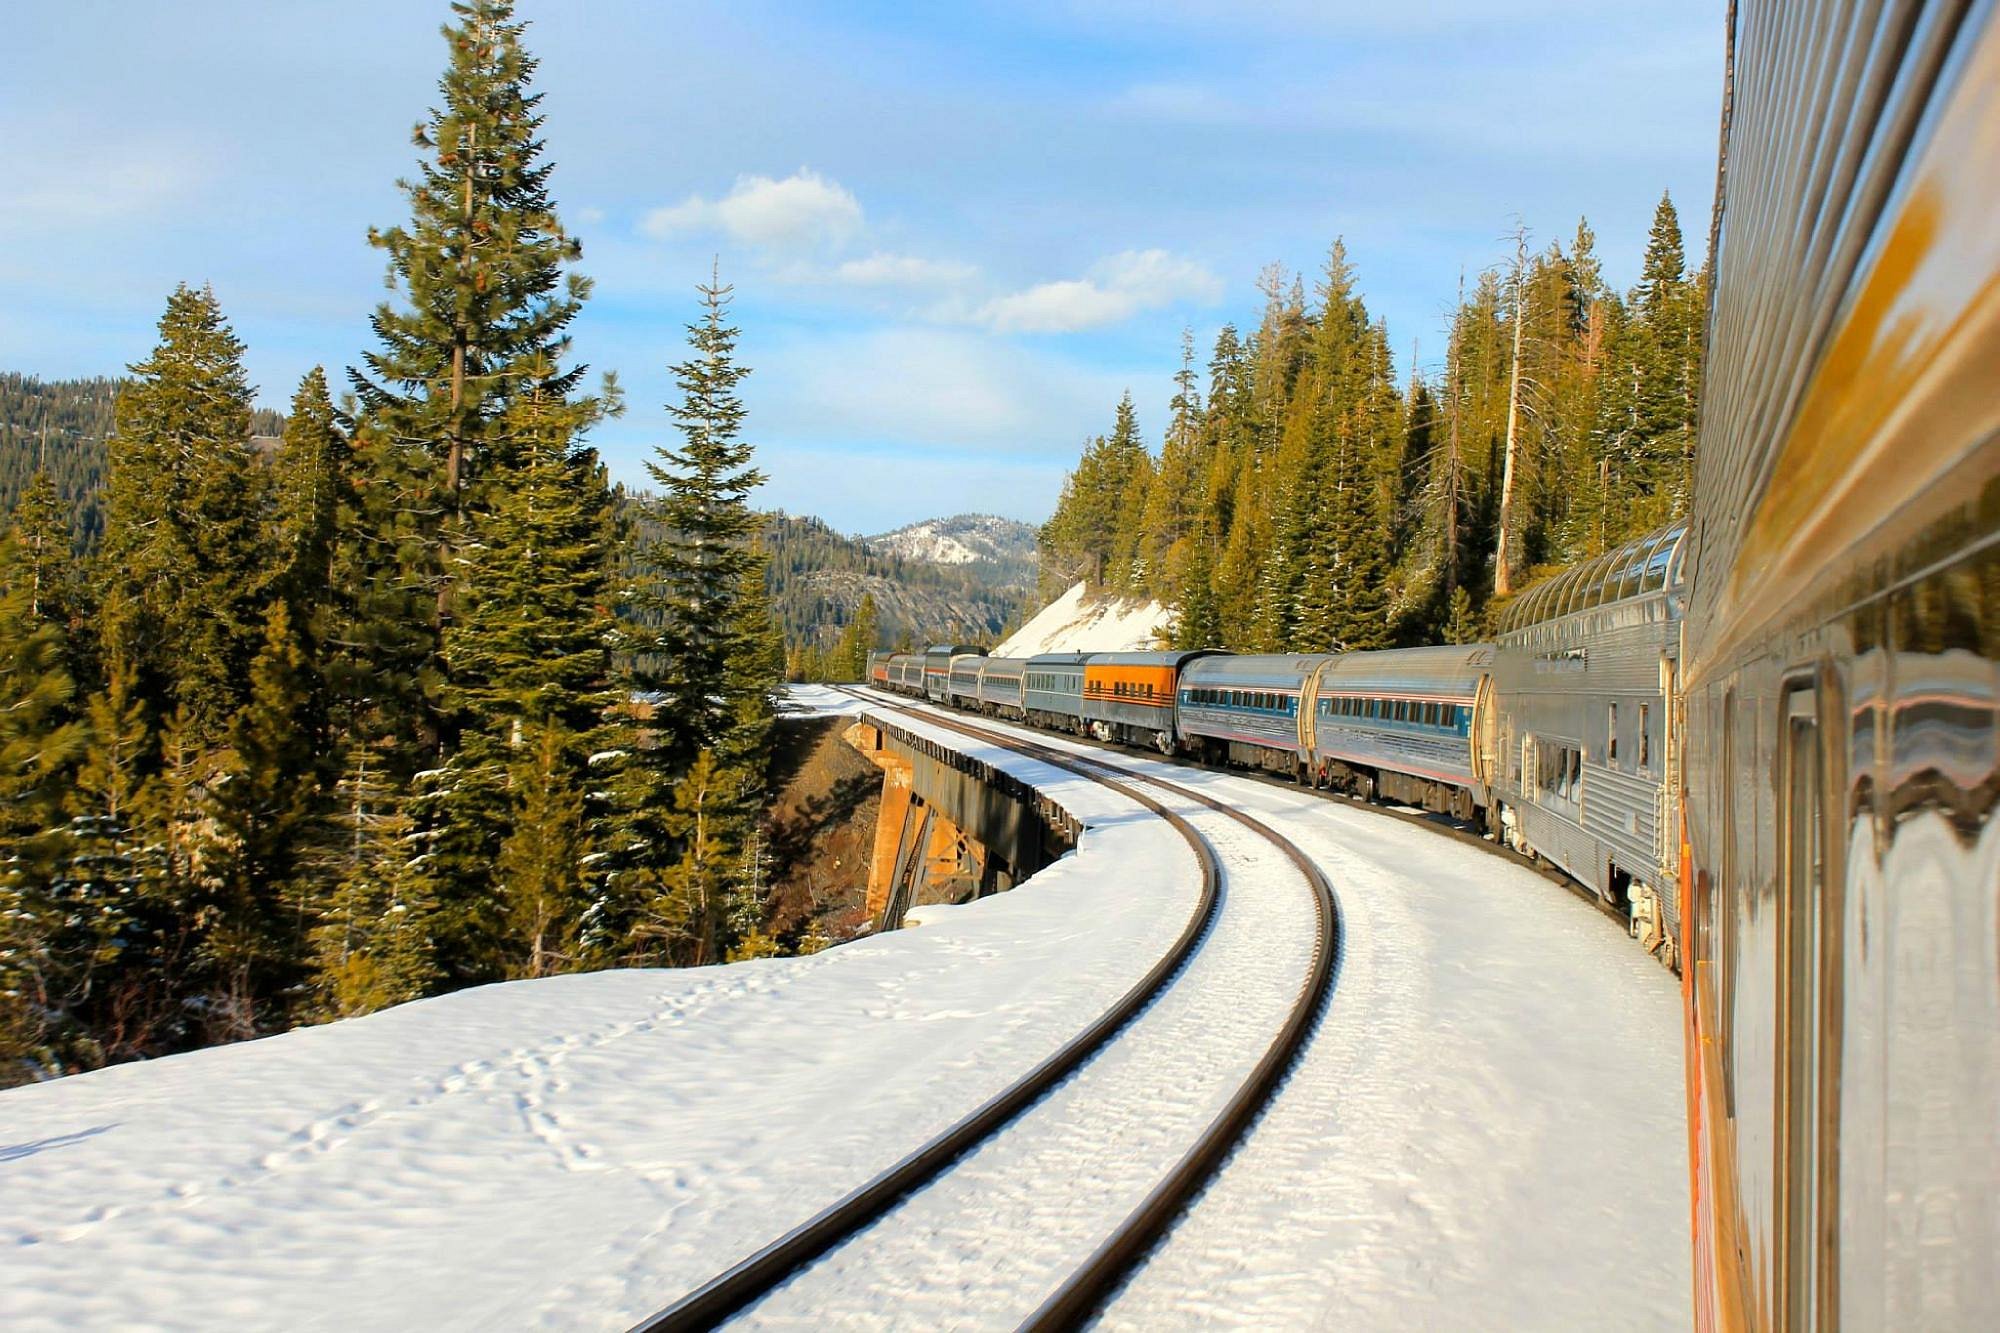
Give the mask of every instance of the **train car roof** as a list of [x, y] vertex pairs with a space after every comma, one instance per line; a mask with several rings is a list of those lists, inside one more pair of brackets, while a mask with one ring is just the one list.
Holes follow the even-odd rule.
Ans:
[[1204, 657], [1228, 654], [1223, 650], [1208, 649], [1189, 651], [1104, 652], [1088, 654], [1089, 666], [1116, 665], [1139, 667], [1148, 666], [1169, 666], [1178, 668], [1189, 661]]
[[1027, 659], [1030, 666], [1072, 666], [1084, 663], [1095, 654], [1069, 652], [1071, 653], [1058, 653], [1040, 654]]
[[928, 646], [924, 651], [925, 655], [939, 654], [948, 656], [969, 655], [986, 655], [986, 648], [970, 645], [947, 645], [942, 644]]
[[1603, 555], [1578, 564], [1527, 590], [1503, 611], [1498, 632], [1504, 635], [1571, 614], [1683, 586], [1685, 579], [1687, 522], [1678, 520], [1631, 541]]
[[1494, 646], [1482, 643], [1341, 654], [1320, 674], [1321, 690], [1389, 695], [1475, 695], [1480, 677], [1489, 669]]
[[1223, 655], [1203, 657], [1188, 664], [1182, 674], [1183, 681], [1249, 681], [1261, 683], [1284, 683], [1302, 679], [1323, 663], [1332, 659], [1332, 654], [1258, 654], [1254, 655]]
[[1017, 672], [1025, 670], [1029, 660], [1025, 658], [1001, 657], [988, 656], [984, 659], [986, 671], [991, 672], [997, 669], [1003, 672]]

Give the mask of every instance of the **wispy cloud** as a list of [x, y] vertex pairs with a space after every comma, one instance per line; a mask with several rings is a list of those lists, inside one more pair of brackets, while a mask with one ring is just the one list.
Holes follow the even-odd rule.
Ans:
[[659, 241], [700, 233], [719, 233], [748, 246], [770, 280], [791, 286], [845, 289], [869, 309], [933, 323], [975, 327], [1002, 334], [1054, 334], [1079, 332], [1118, 324], [1142, 312], [1188, 302], [1211, 303], [1221, 298], [1223, 283], [1200, 262], [1159, 248], [1125, 250], [1098, 262], [1083, 275], [1007, 290], [975, 262], [881, 249], [853, 255], [869, 232], [860, 200], [847, 187], [806, 167], [787, 178], [741, 175], [728, 193], [716, 199], [698, 195], [646, 214], [640, 230]]
[[718, 232], [732, 239], [771, 252], [802, 252], [834, 250], [843, 246], [862, 228], [863, 216], [859, 202], [848, 189], [804, 167], [783, 180], [757, 175], [740, 176], [727, 194], [714, 200], [695, 194], [680, 203], [650, 211], [641, 223], [644, 233], [660, 239], [693, 232]]
[[0, 122], [0, 136], [21, 151], [10, 153], [11, 180], [7, 208], [0, 212], [0, 225], [10, 224], [21, 229], [137, 222], [193, 194], [212, 172], [208, 160], [186, 146], [157, 140], [91, 143], [58, 151], [38, 151], [32, 146], [47, 142], [47, 135], [29, 121]]
[[854, 287], [929, 290], [962, 287], [978, 280], [981, 275], [976, 265], [961, 262], [877, 251], [864, 258], [847, 260], [834, 267], [830, 276], [836, 282]]
[[1047, 282], [991, 300], [979, 310], [978, 321], [998, 332], [1041, 333], [1073, 332], [1119, 323], [1142, 311], [1167, 307], [1185, 301], [1213, 303], [1222, 297], [1223, 283], [1201, 263], [1158, 249], [1124, 251], [1099, 263], [1083, 278]]

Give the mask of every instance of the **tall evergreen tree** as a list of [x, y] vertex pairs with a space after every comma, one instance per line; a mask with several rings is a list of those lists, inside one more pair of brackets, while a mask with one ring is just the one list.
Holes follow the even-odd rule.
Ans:
[[272, 580], [261, 533], [266, 477], [247, 447], [252, 393], [242, 366], [243, 345], [230, 329], [212, 292], [180, 286], [169, 299], [154, 354], [131, 367], [135, 378], [119, 396], [116, 433], [111, 443], [109, 518], [104, 553], [107, 654], [131, 661], [141, 689], [163, 712], [185, 710], [196, 744], [223, 744], [230, 718], [247, 697], [249, 666], [262, 640], [262, 609]]
[[68, 833], [61, 813], [69, 773], [83, 747], [83, 731], [73, 714], [74, 683], [68, 673], [60, 629], [39, 619], [35, 606], [37, 573], [32, 555], [24, 555], [16, 533], [0, 538], [0, 1063], [17, 1066], [26, 1059], [48, 1063], [43, 1041], [63, 988], [57, 975], [59, 941], [69, 913], [60, 881]]
[[843, 681], [865, 680], [868, 655], [876, 649], [880, 630], [877, 605], [872, 592], [864, 594], [854, 617], [845, 628], [837, 648], [831, 674]]
[[[380, 536], [396, 557], [375, 570], [380, 592], [399, 592], [426, 611], [435, 640], [457, 613], [466, 550], [480, 540], [476, 518], [500, 489], [516, 452], [511, 407], [530, 393], [551, 404], [575, 400], [587, 368], [567, 363], [570, 326], [588, 295], [588, 281], [566, 269], [581, 253], [557, 217], [548, 189], [552, 164], [545, 160], [539, 94], [530, 90], [537, 62], [526, 50], [511, 0], [454, 0], [454, 21], [442, 29], [450, 59], [439, 86], [442, 101], [412, 135], [421, 156], [417, 177], [401, 184], [412, 213], [408, 224], [370, 232], [370, 242], [388, 255], [390, 280], [404, 293], [401, 304], [382, 303], [371, 320], [379, 345], [350, 376], [363, 407], [362, 431], [376, 489], [405, 517], [400, 531]], [[448, 751], [451, 739], [437, 672], [423, 673], [419, 644], [404, 644], [403, 678], [424, 674], [421, 725], [429, 744]]]
[[719, 745], [732, 724], [727, 675], [738, 601], [756, 558], [748, 544], [759, 523], [747, 500], [764, 476], [752, 463], [754, 447], [739, 435], [745, 415], [738, 387], [750, 371], [736, 360], [737, 329], [727, 322], [732, 289], [715, 277], [698, 288], [703, 316], [688, 327], [691, 355], [673, 368], [682, 401], [668, 407], [682, 438], [678, 447], [661, 446], [647, 468], [660, 491], [646, 512], [660, 533], [639, 552], [642, 608], [657, 614], [661, 629], [643, 648], [654, 665], [649, 682], [661, 697], [661, 758], [672, 771], [683, 771], [698, 751]]

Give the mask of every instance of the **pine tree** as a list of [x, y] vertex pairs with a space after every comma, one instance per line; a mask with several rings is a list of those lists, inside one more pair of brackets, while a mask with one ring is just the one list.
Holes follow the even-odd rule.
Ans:
[[83, 748], [84, 732], [71, 711], [74, 688], [64, 658], [61, 631], [40, 619], [36, 609], [38, 569], [32, 553], [23, 553], [17, 533], [0, 538], [0, 1062], [9, 1065], [36, 1058], [47, 1064], [42, 1044], [62, 986], [54, 974], [66, 913], [59, 880], [68, 838], [61, 807], [69, 773]]
[[727, 674], [737, 602], [756, 559], [748, 545], [759, 523], [747, 500], [764, 476], [752, 463], [754, 447], [739, 436], [745, 414], [738, 387], [749, 371], [735, 360], [738, 330], [726, 322], [732, 289], [715, 277], [698, 289], [704, 313], [688, 329], [691, 357], [673, 367], [682, 402], [668, 407], [682, 438], [678, 448], [660, 447], [647, 469], [661, 492], [645, 509], [661, 534], [638, 553], [642, 586], [640, 608], [657, 614], [662, 628], [643, 648], [657, 664], [648, 683], [660, 694], [660, 761], [671, 771], [683, 771], [698, 751], [717, 746], [731, 725]]
[[715, 746], [718, 761], [736, 772], [739, 788], [751, 804], [738, 813], [752, 819], [761, 802], [770, 756], [770, 739], [777, 712], [777, 697], [783, 671], [783, 639], [772, 613], [766, 586], [763, 551], [752, 548], [750, 564], [744, 570], [728, 630], [722, 687], [727, 710], [727, 727]]
[[315, 763], [317, 739], [312, 725], [314, 682], [309, 659], [286, 602], [278, 599], [266, 614], [264, 644], [251, 668], [251, 699], [232, 721], [229, 773], [216, 793], [216, 810], [230, 847], [220, 929], [228, 934], [251, 981], [252, 1001], [277, 994], [292, 984], [294, 969], [302, 959], [313, 911], [314, 884], [299, 875], [299, 859], [320, 795]]
[[835, 654], [835, 661], [825, 675], [844, 681], [860, 681], [865, 679], [868, 655], [876, 649], [879, 632], [879, 615], [873, 593], [865, 593], [853, 618], [844, 629]]
[[313, 988], [320, 1013], [329, 1018], [349, 1017], [417, 998], [428, 992], [439, 978], [431, 929], [434, 902], [414, 844], [413, 824], [382, 760], [366, 746], [353, 745], [334, 793], [331, 837], [320, 844], [313, 867], [332, 887], [312, 933]]
[[62, 884], [65, 916], [73, 931], [61, 949], [67, 981], [64, 1005], [80, 1031], [91, 1033], [83, 1063], [152, 1052], [155, 1030], [177, 998], [178, 979], [166, 970], [170, 939], [185, 927], [161, 911], [167, 834], [157, 781], [150, 776], [157, 762], [158, 742], [127, 668], [115, 666], [104, 688], [90, 698], [85, 715], [87, 743], [68, 798], [70, 850]]
[[718, 958], [729, 869], [734, 850], [729, 841], [738, 808], [738, 795], [732, 775], [717, 763], [713, 751], [700, 750], [684, 778], [675, 785], [665, 829], [680, 847], [679, 857], [660, 879], [655, 897], [642, 905], [632, 931], [642, 947], [663, 952], [677, 961], [701, 966]]
[[[349, 374], [363, 406], [362, 434], [373, 488], [403, 519], [377, 535], [376, 611], [394, 615], [394, 593], [425, 611], [435, 643], [457, 612], [465, 551], [481, 540], [476, 518], [494, 493], [504, 492], [515, 449], [513, 404], [531, 394], [554, 404], [572, 404], [587, 369], [566, 363], [571, 325], [588, 295], [588, 282], [565, 268], [580, 257], [580, 246], [565, 233], [549, 196], [539, 95], [529, 90], [538, 62], [526, 51], [511, 0], [454, 0], [454, 22], [442, 29], [451, 57], [440, 83], [441, 104], [413, 134], [422, 156], [417, 177], [400, 185], [412, 211], [408, 224], [370, 232], [370, 242], [388, 255], [390, 280], [404, 293], [401, 305], [382, 303], [371, 321], [380, 346]], [[393, 669], [425, 715], [390, 722], [389, 731], [422, 727], [426, 744], [448, 751], [452, 743], [438, 681], [421, 673], [425, 645], [405, 641]]]
[[1173, 647], [1184, 652], [1219, 647], [1223, 644], [1221, 622], [1213, 585], [1214, 565], [1210, 550], [1212, 541], [1204, 525], [1197, 528], [1190, 542], [1191, 548], [1180, 585], [1182, 589], [1173, 631]]
[[80, 592], [72, 544], [70, 516], [47, 470], [36, 470], [13, 511], [12, 520], [15, 548], [13, 557], [28, 591], [30, 615], [39, 623], [56, 626], [69, 633]]
[[1100, 585], [1124, 588], [1143, 543], [1145, 501], [1152, 463], [1139, 431], [1135, 409], [1128, 391], [1120, 400], [1111, 435], [1097, 437], [1086, 449], [1075, 472], [1068, 478], [1053, 515], [1041, 529], [1045, 584], [1051, 593], [1079, 578]]
[[1195, 368], [1192, 332], [1183, 330], [1181, 367], [1175, 376], [1175, 393], [1169, 404], [1170, 419], [1157, 470], [1149, 490], [1143, 524], [1146, 544], [1145, 563], [1148, 574], [1145, 586], [1137, 591], [1155, 594], [1173, 602], [1179, 601], [1191, 550], [1191, 534], [1201, 514], [1208, 478], [1210, 437], [1205, 428], [1203, 405]]
[[512, 828], [500, 848], [495, 869], [496, 887], [508, 921], [513, 950], [506, 971], [513, 977], [541, 977], [570, 969], [577, 960], [579, 938], [588, 897], [584, 862], [590, 845], [583, 795], [575, 768], [574, 745], [558, 720], [537, 722], [523, 744], [521, 759], [514, 765]]
[[119, 398], [116, 433], [111, 443], [109, 516], [104, 553], [107, 655], [121, 655], [134, 666], [140, 689], [164, 711], [185, 710], [196, 742], [218, 746], [247, 692], [249, 665], [257, 650], [271, 573], [261, 534], [265, 476], [248, 449], [251, 394], [242, 365], [243, 346], [226, 323], [212, 292], [181, 287], [169, 299], [153, 356], [130, 367], [135, 377]]
[[321, 618], [333, 592], [335, 553], [343, 519], [350, 515], [354, 504], [352, 450], [329, 396], [324, 368], [315, 367], [304, 377], [294, 395], [273, 466], [275, 505], [270, 541], [278, 566], [278, 588], [290, 604], [294, 623], [305, 631]]

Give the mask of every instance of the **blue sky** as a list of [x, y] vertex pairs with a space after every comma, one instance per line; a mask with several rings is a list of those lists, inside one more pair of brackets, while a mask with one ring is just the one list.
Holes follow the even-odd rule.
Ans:
[[[1371, 308], [1387, 318], [1401, 368], [1435, 363], [1458, 276], [1498, 261], [1517, 220], [1545, 243], [1589, 216], [1612, 283], [1631, 283], [1659, 192], [1670, 189], [1698, 248], [1712, 202], [1724, 0], [1453, 0], [1395, 5], [1328, 0], [801, 4], [522, 0], [540, 73], [559, 210], [581, 239], [597, 292], [576, 330], [579, 355], [624, 381], [628, 412], [595, 435], [617, 475], [632, 480], [657, 439], [694, 292], [714, 257], [737, 287], [751, 436], [771, 477], [759, 500], [861, 532], [966, 509], [1045, 518], [1067, 467], [1128, 387], [1156, 441], [1184, 326], [1204, 352], [1223, 321], [1255, 324], [1257, 271], [1272, 261], [1311, 273], [1342, 234]], [[356, 361], [384, 275], [364, 232], [404, 216], [393, 182], [413, 167], [409, 130], [435, 98], [445, 4], [420, 1], [33, 0], [9, 13], [14, 65], [0, 92], [10, 198], [0, 210], [0, 367], [52, 377], [112, 372], [143, 355], [173, 283], [210, 281], [243, 338], [263, 402], [280, 408], [307, 367]]]

